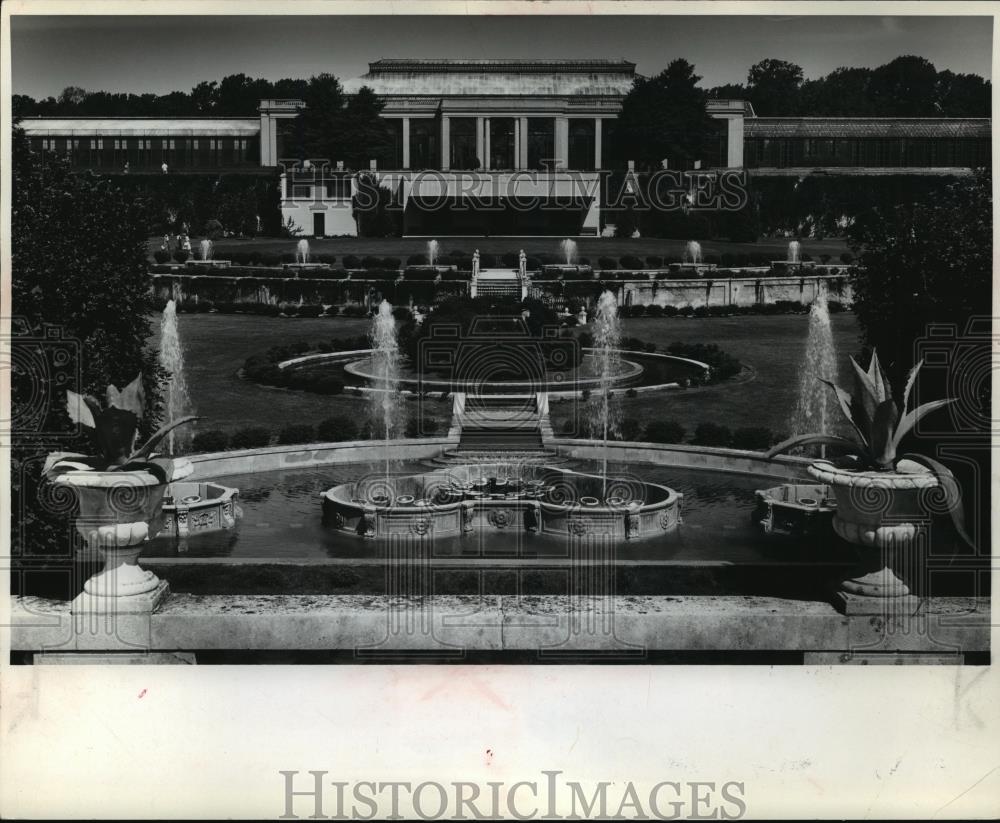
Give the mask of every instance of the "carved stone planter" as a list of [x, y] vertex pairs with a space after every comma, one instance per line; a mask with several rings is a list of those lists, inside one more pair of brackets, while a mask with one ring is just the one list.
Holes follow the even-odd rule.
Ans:
[[926, 468], [910, 461], [901, 461], [898, 472], [859, 471], [838, 467], [822, 460], [808, 467], [809, 474], [832, 488], [837, 501], [837, 508], [832, 521], [834, 531], [842, 538], [856, 547], [858, 562], [848, 577], [841, 581], [838, 601], [848, 613], [862, 614], [879, 613], [891, 606], [903, 609], [915, 608], [918, 602], [907, 585], [896, 573], [899, 564], [917, 553], [928, 536], [930, 517], [926, 500], [940, 485], [936, 476]]
[[[75, 526], [88, 548], [96, 549], [104, 562], [104, 569], [85, 581], [83, 594], [74, 602], [74, 609], [99, 607], [110, 612], [153, 611], [169, 590], [167, 584], [151, 572], [140, 567], [137, 560], [147, 542], [159, 532], [163, 525], [163, 500], [168, 484], [149, 470], [103, 471], [66, 467], [56, 464], [51, 482], [74, 492], [79, 503], [79, 514]], [[174, 461], [171, 479], [187, 476], [193, 469], [187, 460]], [[88, 596], [97, 602], [87, 601]]]

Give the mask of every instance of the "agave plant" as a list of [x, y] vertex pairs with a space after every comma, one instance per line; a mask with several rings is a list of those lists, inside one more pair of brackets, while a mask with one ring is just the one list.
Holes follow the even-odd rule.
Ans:
[[838, 445], [850, 449], [856, 457], [860, 468], [890, 471], [895, 469], [900, 459], [906, 458], [922, 464], [935, 471], [947, 469], [939, 463], [922, 455], [896, 455], [901, 441], [925, 415], [950, 403], [953, 399], [930, 401], [908, 411], [909, 399], [916, 376], [923, 364], [922, 360], [911, 369], [906, 381], [902, 405], [902, 416], [893, 398], [889, 382], [882, 370], [876, 352], [873, 351], [868, 370], [864, 371], [852, 356], [851, 361], [854, 372], [854, 396], [824, 378], [819, 379], [835, 392], [841, 409], [857, 435], [856, 440], [834, 435], [818, 433], [794, 436], [772, 448], [767, 456], [772, 457], [796, 447], [814, 444]]
[[144, 394], [140, 375], [120, 392], [114, 385], [108, 385], [104, 407], [95, 397], [67, 390], [67, 410], [71, 420], [88, 430], [94, 442], [96, 454], [91, 456], [62, 454], [51, 455], [46, 469], [58, 464], [66, 465], [68, 460], [79, 468], [103, 471], [122, 471], [146, 469], [158, 475], [163, 473], [163, 466], [151, 460], [154, 449], [171, 430], [198, 418], [192, 415], [166, 423], [141, 446], [136, 449], [138, 425], [144, 410]]

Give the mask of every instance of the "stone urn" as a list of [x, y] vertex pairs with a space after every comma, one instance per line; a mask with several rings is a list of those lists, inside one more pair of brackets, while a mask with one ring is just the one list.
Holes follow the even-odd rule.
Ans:
[[913, 598], [907, 585], [893, 570], [917, 555], [928, 535], [932, 508], [929, 503], [942, 493], [938, 477], [926, 467], [909, 460], [901, 460], [894, 471], [857, 470], [838, 466], [826, 461], [817, 461], [808, 467], [808, 473], [818, 481], [830, 486], [837, 500], [837, 508], [831, 523], [836, 534], [855, 547], [859, 563], [840, 584], [841, 592], [855, 597], [841, 598], [857, 607], [863, 606], [862, 598], [870, 598], [868, 605], [884, 607], [886, 599]]
[[75, 525], [86, 546], [97, 551], [105, 564], [103, 570], [88, 579], [84, 585], [84, 595], [102, 599], [102, 604], [110, 611], [151, 611], [168, 592], [168, 586], [152, 572], [141, 568], [136, 561], [148, 542], [158, 534], [164, 523], [163, 502], [169, 483], [190, 475], [193, 469], [188, 459], [158, 460], [148, 468], [112, 471], [95, 470], [70, 458], [54, 463], [49, 472], [51, 483], [74, 492], [79, 504], [79, 513]]

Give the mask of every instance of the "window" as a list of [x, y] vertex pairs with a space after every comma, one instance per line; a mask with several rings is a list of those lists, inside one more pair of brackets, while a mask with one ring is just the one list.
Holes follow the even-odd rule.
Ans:
[[147, 139], [146, 141], [145, 139], [145, 148], [147, 151], [151, 150], [152, 146], [152, 141]]
[[90, 149], [95, 151], [96, 147], [96, 142], [98, 142], [94, 139], [90, 139]]
[[529, 118], [527, 139], [528, 151], [528, 167], [532, 169], [548, 169], [554, 167], [554, 118]]
[[410, 132], [410, 169], [435, 169], [439, 167], [440, 158], [438, 146], [438, 138], [440, 131], [440, 124], [436, 121], [411, 119]]
[[477, 169], [480, 165], [477, 153], [476, 126], [477, 122], [475, 118], [450, 118], [450, 168], [456, 170]]
[[198, 150], [199, 146], [199, 142], [198, 139], [193, 139], [192, 142], [192, 146], [193, 150]]
[[170, 138], [169, 143], [169, 148], [171, 151], [175, 150], [175, 140]]
[[99, 150], [103, 150], [104, 146], [102, 138], [98, 138], [97, 143], [97, 149]]
[[114, 149], [117, 151], [121, 149], [121, 141], [115, 138], [114, 143]]
[[568, 132], [569, 148], [568, 166], [572, 169], [583, 170], [593, 170], [595, 166], [595, 125], [593, 119], [570, 119]]
[[491, 169], [512, 169], [516, 167], [514, 132], [515, 128], [513, 118], [491, 118], [489, 128], [490, 135], [489, 158]]
[[211, 151], [215, 151], [216, 149], [216, 140], [212, 138], [209, 142], [209, 147]]
[[293, 185], [293, 198], [300, 199], [298, 198], [309, 199], [312, 195], [312, 187], [308, 185]]

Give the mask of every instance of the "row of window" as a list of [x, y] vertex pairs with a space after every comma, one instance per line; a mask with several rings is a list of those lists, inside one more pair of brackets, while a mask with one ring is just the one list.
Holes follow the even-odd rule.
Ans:
[[990, 165], [990, 140], [986, 138], [788, 138], [748, 138], [744, 145], [744, 162], [747, 168], [813, 166], [902, 167], [978, 167]]
[[102, 167], [125, 163], [155, 166], [165, 163], [186, 168], [230, 166], [255, 165], [259, 162], [259, 141], [255, 138], [123, 138], [97, 137], [89, 138], [61, 137], [45, 137], [32, 139], [33, 147], [38, 150], [55, 152], [67, 156], [74, 165]]

